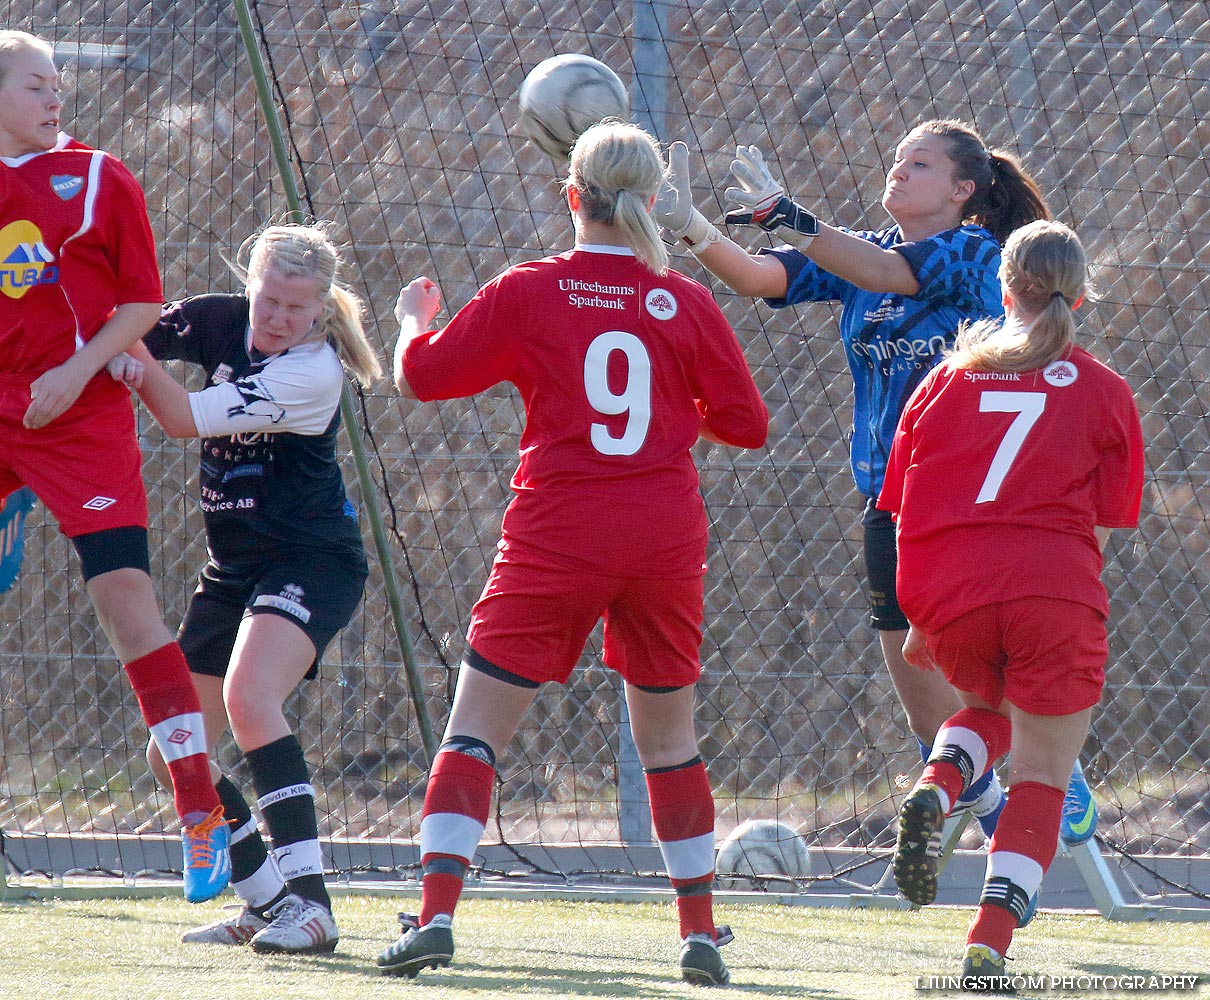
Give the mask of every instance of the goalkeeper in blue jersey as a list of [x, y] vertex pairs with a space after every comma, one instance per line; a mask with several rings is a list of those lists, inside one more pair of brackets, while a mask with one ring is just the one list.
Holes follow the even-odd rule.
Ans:
[[[787, 240], [786, 246], [750, 253], [726, 237], [692, 206], [686, 146], [673, 143], [670, 177], [655, 210], [667, 234], [688, 246], [706, 268], [741, 295], [761, 297], [774, 309], [805, 302], [840, 301], [840, 331], [855, 389], [851, 463], [857, 487], [868, 500], [863, 518], [864, 550], [871, 624], [876, 630], [895, 687], [926, 760], [940, 725], [961, 703], [940, 673], [920, 671], [903, 660], [902, 647], [909, 626], [895, 595], [896, 556], [894, 526], [888, 514], [875, 506], [899, 415], [912, 391], [951, 346], [961, 323], [1004, 315], [999, 278], [1000, 244], [1016, 227], [1051, 216], [1037, 184], [1012, 154], [988, 149], [975, 129], [958, 121], [934, 120], [919, 124], [897, 145], [881, 201], [894, 224], [878, 231], [855, 231], [828, 225], [791, 199], [770, 172], [756, 146], [740, 146], [731, 167], [735, 185], [726, 189], [728, 224], [754, 224]], [[1070, 844], [1089, 839], [1095, 824], [1095, 809], [1078, 766], [1065, 808], [1063, 834]], [[1004, 796], [992, 772], [989, 784], [971, 789], [964, 799], [990, 837]]]

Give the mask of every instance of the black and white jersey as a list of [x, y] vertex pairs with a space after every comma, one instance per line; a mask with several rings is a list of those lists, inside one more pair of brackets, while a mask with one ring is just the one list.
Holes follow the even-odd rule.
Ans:
[[354, 510], [347, 498], [336, 453], [344, 372], [334, 349], [327, 343], [306, 344], [265, 358], [252, 349], [248, 299], [241, 295], [206, 294], [166, 304], [157, 324], [143, 340], [158, 359], [181, 359], [201, 366], [209, 380], [206, 388], [190, 394], [190, 404], [201, 441], [200, 496], [211, 559], [218, 563], [261, 559], [295, 546], [363, 548]]

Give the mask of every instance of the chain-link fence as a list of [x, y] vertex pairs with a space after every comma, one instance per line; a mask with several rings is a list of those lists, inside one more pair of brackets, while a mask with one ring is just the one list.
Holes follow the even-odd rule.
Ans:
[[[646, 55], [642, 95], [665, 139], [689, 142], [698, 205], [716, 219], [735, 144], [760, 144], [792, 192], [828, 220], [863, 229], [887, 224], [878, 202], [895, 143], [922, 118], [961, 117], [1025, 160], [1058, 216], [1078, 229], [1095, 263], [1097, 299], [1081, 312], [1086, 340], [1131, 381], [1144, 420], [1149, 462], [1143, 526], [1112, 540], [1105, 570], [1114, 605], [1108, 687], [1083, 758], [1102, 807], [1101, 834], [1136, 854], [1206, 855], [1210, 848], [1208, 605], [1207, 257], [1210, 234], [1210, 12], [1202, 2], [944, 0], [758, 4], [754, 0], [623, 4], [567, 0], [439, 5], [369, 1], [250, 5], [308, 210], [339, 225], [384, 358], [393, 343], [392, 307], [399, 285], [421, 272], [437, 278], [452, 309], [507, 265], [571, 245], [556, 169], [517, 133], [516, 91], [528, 68], [557, 51], [592, 53], [634, 84], [636, 51]], [[920, 762], [865, 619], [860, 583], [858, 511], [847, 459], [851, 387], [831, 307], [777, 311], [731, 294], [686, 257], [679, 267], [711, 285], [742, 340], [773, 417], [767, 450], [737, 453], [703, 444], [697, 452], [712, 528], [700, 718], [703, 750], [718, 797], [720, 835], [748, 816], [778, 818], [800, 829], [814, 846], [882, 849], [892, 843], [896, 799]], [[144, 183], [169, 297], [238, 287], [226, 263], [245, 236], [287, 210], [233, 11], [225, 4], [3, 1], [4, 23], [34, 30], [59, 46], [71, 132], [120, 156]], [[140, 754], [146, 730], [82, 591], [69, 545], [35, 512], [24, 574], [0, 605], [0, 720], [4, 757], [0, 829], [30, 833], [159, 831], [172, 823], [171, 799], [156, 790]], [[514, 463], [522, 407], [506, 386], [470, 400], [422, 406], [401, 402], [385, 384], [363, 397], [361, 428], [410, 596], [430, 713], [442, 725], [469, 610], [487, 573]], [[362, 610], [293, 704], [312, 766], [327, 836], [410, 842], [418, 831], [425, 762], [377, 567]], [[502, 761], [499, 808], [488, 835], [510, 844], [618, 841], [618, 681], [588, 654], [567, 688], [546, 690]], [[153, 568], [170, 624], [179, 621], [203, 556], [192, 450], [167, 440], [140, 414], [152, 508]], [[227, 744], [223, 764], [238, 771], [238, 754]]]

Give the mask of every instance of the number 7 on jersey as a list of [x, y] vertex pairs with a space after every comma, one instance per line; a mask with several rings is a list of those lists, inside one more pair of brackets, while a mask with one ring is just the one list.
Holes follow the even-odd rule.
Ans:
[[1042, 414], [1046, 399], [1046, 393], [986, 390], [980, 394], [979, 412], [1016, 413], [994, 455], [987, 474], [975, 502], [982, 503], [995, 501], [999, 491], [1030, 430]]

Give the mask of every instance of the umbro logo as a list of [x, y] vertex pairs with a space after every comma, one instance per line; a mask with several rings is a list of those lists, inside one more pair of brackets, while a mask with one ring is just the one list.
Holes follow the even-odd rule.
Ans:
[[176, 728], [167, 738], [167, 742], [178, 745], [184, 744], [190, 740], [193, 734], [191, 730]]
[[82, 504], [82, 509], [99, 511], [108, 508], [117, 502], [116, 498], [101, 496], [96, 496]]

